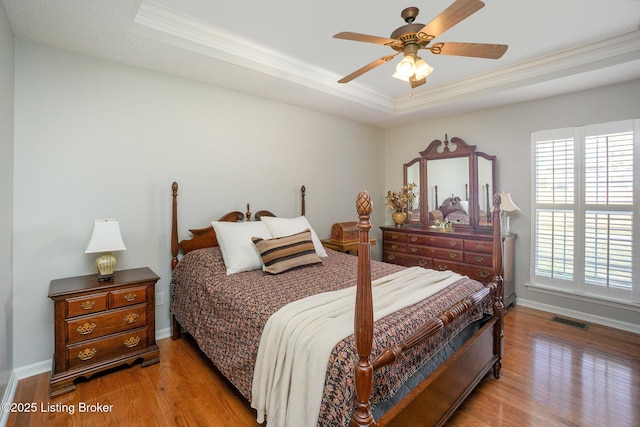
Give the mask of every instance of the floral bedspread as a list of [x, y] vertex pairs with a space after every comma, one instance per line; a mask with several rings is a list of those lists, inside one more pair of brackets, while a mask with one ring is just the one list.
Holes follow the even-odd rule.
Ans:
[[[220, 250], [216, 247], [193, 251], [185, 255], [174, 271], [171, 286], [171, 311], [194, 338], [202, 350], [226, 378], [250, 401], [253, 374], [261, 333], [269, 317], [282, 307], [290, 302], [318, 293], [336, 290], [355, 285], [357, 280], [357, 257], [329, 250], [327, 258], [320, 264], [292, 270], [278, 275], [270, 275], [259, 270], [227, 276]], [[373, 354], [403, 338], [440, 312], [462, 298], [482, 288], [480, 283], [465, 278], [432, 297], [384, 318], [375, 323]], [[339, 343], [331, 355], [325, 381], [325, 389], [319, 425], [334, 426], [347, 424], [353, 407], [353, 365], [356, 357], [354, 339], [352, 335]], [[491, 309], [488, 297], [482, 307], [458, 320], [438, 338], [413, 349], [402, 362], [376, 372], [374, 402], [387, 398], [434, 352], [472, 321]], [[372, 280], [400, 270], [401, 266], [372, 261], [371, 268]]]

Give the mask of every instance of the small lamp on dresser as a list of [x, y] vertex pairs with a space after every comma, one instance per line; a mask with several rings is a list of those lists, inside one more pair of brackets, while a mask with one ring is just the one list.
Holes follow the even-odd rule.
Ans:
[[102, 253], [96, 260], [96, 265], [98, 269], [98, 281], [104, 281], [113, 280], [116, 263], [116, 259], [111, 253], [117, 251], [126, 250], [120, 231], [119, 222], [114, 219], [95, 219], [93, 232], [89, 243], [84, 253]]
[[511, 198], [510, 193], [500, 193], [501, 199], [500, 210], [501, 228], [501, 232], [502, 236], [511, 234], [510, 227], [510, 219], [507, 212], [511, 212], [520, 211], [520, 208], [517, 207]]

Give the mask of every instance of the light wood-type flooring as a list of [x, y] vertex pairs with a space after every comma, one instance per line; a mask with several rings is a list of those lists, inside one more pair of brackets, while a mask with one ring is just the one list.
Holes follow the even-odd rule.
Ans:
[[[510, 310], [505, 318], [505, 353], [501, 380], [486, 377], [450, 420], [448, 426], [562, 426], [617, 427], [640, 426], [640, 335], [591, 324], [586, 331], [575, 327], [551, 321], [552, 314], [519, 306]], [[48, 396], [48, 373], [22, 380], [18, 383], [14, 403], [27, 403], [35, 411], [10, 414], [7, 426], [225, 426], [257, 426], [252, 410], [239, 394], [225, 381], [187, 335], [180, 340], [160, 339], [161, 363], [144, 368], [137, 365], [95, 377], [89, 381], [79, 383], [75, 391], [51, 400]], [[105, 412], [93, 412], [99, 408], [86, 406], [100, 404]]]

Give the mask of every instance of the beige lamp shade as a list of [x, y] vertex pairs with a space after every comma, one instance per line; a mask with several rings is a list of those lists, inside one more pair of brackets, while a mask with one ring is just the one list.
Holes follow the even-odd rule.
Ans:
[[114, 219], [97, 219], [94, 223], [93, 233], [84, 253], [101, 253], [102, 255], [97, 258], [96, 263], [99, 273], [99, 281], [113, 280], [116, 261], [115, 257], [110, 253], [116, 251], [126, 250], [120, 231], [119, 222]]
[[520, 211], [520, 208], [517, 207], [513, 201], [510, 195], [510, 193], [500, 193], [501, 199], [501, 203], [500, 207], [501, 211], [509, 212]]

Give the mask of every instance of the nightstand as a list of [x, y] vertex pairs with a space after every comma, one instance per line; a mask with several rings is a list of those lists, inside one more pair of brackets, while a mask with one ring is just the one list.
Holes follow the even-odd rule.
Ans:
[[[324, 247], [341, 252], [357, 254], [359, 246], [359, 241], [351, 242], [338, 242], [331, 239], [325, 239], [320, 241]], [[373, 246], [376, 245], [376, 239], [371, 239], [369, 243]]]
[[97, 274], [54, 280], [50, 282], [49, 296], [54, 302], [55, 349], [50, 384], [50, 396], [54, 397], [75, 390], [74, 381], [81, 377], [87, 378], [99, 372], [124, 364], [130, 364], [142, 358], [142, 367], [159, 362], [159, 349], [155, 341], [155, 285], [159, 278], [150, 268], [138, 268], [128, 270], [116, 271], [114, 280], [99, 282]]

